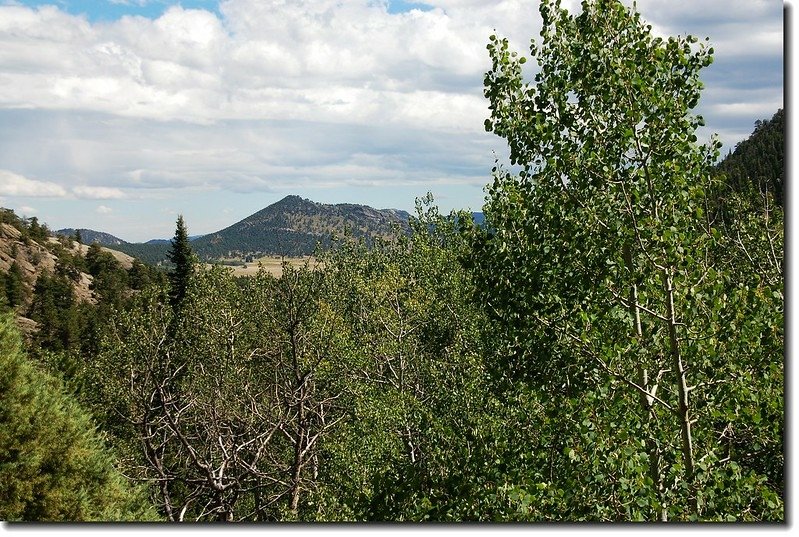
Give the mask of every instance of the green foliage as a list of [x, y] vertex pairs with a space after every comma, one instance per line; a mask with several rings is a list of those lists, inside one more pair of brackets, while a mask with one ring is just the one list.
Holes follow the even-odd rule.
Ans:
[[737, 144], [733, 152], [729, 154], [717, 165], [717, 173], [723, 176], [727, 192], [718, 192], [716, 196], [724, 195], [731, 191], [754, 197], [758, 194], [770, 194], [778, 206], [783, 207], [784, 171], [785, 117], [784, 110], [779, 109], [770, 120], [757, 121], [752, 135], [747, 139]]
[[31, 217], [27, 222], [27, 236], [34, 241], [43, 245], [46, 243], [49, 236], [49, 231], [46, 225], [39, 224], [37, 217]]
[[[130, 472], [155, 482], [152, 491], [168, 520], [272, 520], [301, 517], [301, 500], [314, 486], [317, 446], [338, 421], [334, 395], [328, 392], [328, 379], [340, 370], [335, 364], [336, 320], [317, 298], [322, 274], [307, 268], [296, 270], [287, 267], [280, 281], [265, 273], [241, 282], [220, 266], [208, 270], [199, 267], [191, 273], [180, 309], [173, 309], [155, 288], [137, 295], [130, 310], [118, 312], [98, 358], [92, 363], [92, 377], [99, 394], [95, 408], [105, 409], [104, 421], [129, 453], [136, 454]], [[127, 422], [118, 423], [117, 416], [126, 416]]]
[[[273, 521], [780, 521], [784, 519], [784, 215], [781, 203], [781, 111], [716, 169], [718, 142], [700, 145], [695, 134], [703, 119], [693, 114], [702, 86], [698, 73], [712, 61], [712, 50], [693, 37], [657, 39], [639, 15], [616, 0], [586, 0], [574, 16], [554, 0], [543, 0], [541, 42], [530, 47], [538, 68], [531, 84], [522, 77], [525, 60], [494, 35], [488, 46], [492, 67], [484, 79], [491, 112], [485, 128], [508, 140], [513, 172], [497, 164], [480, 227], [466, 213], [439, 214], [430, 195], [418, 201], [410, 235], [400, 226], [381, 236], [368, 224], [350, 232], [312, 266], [283, 266], [283, 275], [235, 278], [228, 269], [197, 264], [183, 219], [179, 216], [169, 255], [173, 268], [169, 275], [136, 261], [128, 271], [95, 244], [84, 260], [70, 255], [66, 244], [47, 247], [59, 257], [56, 273], [40, 275], [29, 314], [39, 325], [34, 355], [59, 381], [22, 362], [13, 330], [0, 331], [0, 478], [0, 514], [9, 518], [66, 519], [149, 517], [112, 468], [89, 420], [63, 392], [68, 391], [93, 411], [125, 474], [142, 480], [166, 520]], [[226, 249], [255, 244], [264, 227], [282, 227], [316, 244], [331, 208], [291, 196], [225, 231]], [[71, 284], [80, 266], [92, 274], [96, 305], [75, 303]], [[2, 279], [4, 295], [12, 305], [18, 298], [11, 272]], [[35, 238], [45, 227], [0, 215]], [[335, 206], [338, 210], [378, 218], [362, 206]], [[60, 486], [89, 492], [66, 496]], [[268, 240], [294, 239], [279, 233]]]
[[486, 445], [501, 427], [489, 411], [497, 406], [485, 388], [487, 377], [482, 361], [484, 316], [471, 302], [469, 277], [457, 260], [465, 245], [454, 225], [462, 216], [440, 217], [434, 209], [421, 210], [411, 237], [392, 242], [377, 242], [372, 248], [346, 242], [323, 260], [330, 281], [329, 302], [342, 318], [347, 354], [339, 380], [343, 396], [339, 401], [348, 411], [348, 417], [326, 444], [320, 474], [322, 486], [314, 500], [320, 507], [318, 519], [395, 520], [490, 520], [497, 510], [494, 455]]
[[114, 467], [113, 460], [96, 431], [89, 417], [63, 390], [59, 382], [37, 368], [25, 358], [11, 316], [3, 315], [0, 319], [0, 519], [8, 521], [25, 520], [29, 521], [152, 520], [154, 515], [137, 490], [129, 485]]
[[[711, 171], [718, 144], [698, 145], [695, 131], [703, 120], [689, 112], [698, 102], [701, 86], [699, 71], [710, 63], [712, 51], [692, 37], [656, 39], [638, 15], [614, 0], [583, 1], [581, 14], [572, 16], [555, 1], [542, 2], [542, 43], [530, 49], [540, 68], [532, 85], [522, 79], [523, 58], [510, 51], [507, 41], [492, 37], [488, 47], [493, 65], [485, 80], [492, 115], [485, 127], [509, 140], [511, 162], [521, 170], [515, 175], [497, 167], [485, 210], [486, 228], [473, 230], [482, 298], [499, 323], [507, 355], [495, 365], [495, 375], [511, 387], [521, 381], [535, 391], [558, 432], [545, 463], [555, 470], [542, 482], [523, 475], [513, 493], [530, 505], [555, 499], [547, 515], [577, 520], [692, 519], [782, 519], [781, 486], [750, 465], [751, 450], [768, 449], [772, 477], [782, 473], [780, 460], [782, 401], [782, 279], [774, 272], [768, 281], [719, 261], [726, 237], [714, 228], [707, 211]], [[772, 224], [750, 219], [747, 246], [770, 233], [766, 246], [781, 258], [782, 243]], [[752, 427], [744, 414], [765, 407], [770, 409], [770, 428]], [[719, 444], [733, 429], [737, 451]], [[729, 490], [724, 501], [710, 493], [723, 483]]]
[[0, 208], [0, 224], [4, 223], [10, 225], [21, 232], [25, 227], [23, 220], [15, 214], [15, 212], [11, 209], [4, 208]]
[[8, 271], [0, 282], [3, 282], [3, 289], [5, 296], [6, 303], [9, 307], [14, 308], [24, 303], [26, 294], [26, 289], [24, 280], [19, 263], [15, 259]]
[[177, 306], [182, 300], [185, 295], [188, 282], [194, 266], [194, 255], [189, 243], [188, 234], [182, 215], [179, 215], [176, 224], [176, 229], [174, 237], [171, 242], [170, 250], [167, 254], [167, 259], [172, 263], [173, 267], [169, 273], [170, 293], [170, 299], [173, 306]]
[[44, 272], [39, 275], [34, 288], [32, 301], [27, 316], [37, 322], [37, 330], [34, 338], [38, 347], [53, 350], [62, 350], [76, 347], [80, 342], [81, 320], [77, 312], [78, 308], [70, 279], [61, 275]]
[[85, 262], [89, 273], [93, 278], [91, 288], [99, 300], [106, 305], [117, 305], [121, 302], [128, 287], [128, 273], [110, 252], [105, 251], [96, 243], [91, 243], [85, 257]]
[[143, 290], [152, 285], [162, 285], [166, 284], [165, 273], [143, 263], [135, 258], [131, 267], [128, 271], [127, 280], [131, 289], [138, 290]]

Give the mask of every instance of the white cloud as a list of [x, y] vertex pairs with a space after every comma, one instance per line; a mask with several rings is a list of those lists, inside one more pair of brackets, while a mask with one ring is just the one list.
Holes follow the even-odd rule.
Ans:
[[22, 215], [28, 216], [31, 215], [38, 213], [38, 210], [32, 207], [28, 206], [20, 206], [18, 210], [18, 212]]
[[470, 88], [471, 99], [481, 100], [480, 85], [488, 60], [483, 47], [494, 26], [511, 20], [510, 30], [524, 43], [528, 36], [521, 32], [522, 22], [532, 23], [536, 11], [521, 0], [507, 0], [490, 5], [450, 5], [431, 11], [389, 15], [381, 5], [365, 0], [351, 0], [335, 4], [320, 0], [300, 2], [229, 0], [220, 6], [224, 19], [206, 11], [172, 7], [154, 21], [139, 17], [126, 17], [111, 23], [90, 24], [52, 8], [32, 9], [0, 7], [0, 72], [4, 81], [0, 90], [0, 106], [48, 109], [80, 109], [162, 120], [176, 119], [203, 123], [229, 119], [299, 120], [367, 124], [385, 121], [387, 111], [402, 110], [390, 115], [389, 123], [447, 130], [474, 129], [481, 121], [471, 121], [457, 104], [451, 112], [437, 103], [439, 115], [428, 125], [429, 100], [444, 102], [453, 95], [463, 97], [464, 84]]
[[[484, 132], [483, 121], [489, 114], [482, 90], [483, 74], [490, 65], [485, 43], [492, 32], [509, 37], [513, 48], [527, 54], [530, 38], [539, 38], [538, 3], [527, 0], [423, 0], [430, 10], [388, 14], [386, 2], [371, 0], [223, 0], [217, 12], [171, 7], [155, 20], [133, 15], [109, 22], [94, 22], [50, 7], [0, 6], [0, 168], [16, 172], [0, 172], [0, 195], [132, 200], [212, 191], [275, 192], [299, 186], [335, 188], [350, 185], [413, 185], [440, 184], [486, 184], [496, 151], [503, 156], [505, 141]], [[706, 72], [707, 86], [698, 110], [730, 146], [750, 132], [754, 120], [769, 117], [782, 102], [782, 4], [774, 1], [704, 0], [700, 10], [694, 0], [637, 0], [642, 16], [661, 33], [711, 36], [717, 60]], [[562, 6], [576, 10], [579, 0], [564, 0]]]
[[76, 186], [71, 189], [75, 196], [82, 199], [121, 199], [126, 197], [124, 192], [117, 188], [90, 186]]
[[[462, 131], [480, 132], [487, 110], [482, 94], [482, 73], [489, 67], [485, 44], [494, 29], [511, 39], [519, 51], [526, 52], [530, 37], [537, 37], [539, 21], [535, 4], [522, 0], [428, 0], [431, 10], [389, 15], [384, 4], [367, 0], [348, 0], [334, 3], [324, 0], [226, 0], [220, 4], [221, 17], [208, 11], [172, 6], [160, 18], [125, 17], [113, 22], [93, 24], [49, 6], [37, 10], [10, 6], [0, 7], [0, 108], [86, 110], [160, 121], [180, 120], [207, 125], [226, 120], [300, 121], [421, 128], [443, 132]], [[707, 1], [698, 15], [693, 1], [664, 2], [644, 0], [637, 3], [645, 18], [666, 33], [685, 33], [692, 30], [711, 35], [718, 57], [781, 55], [782, 22], [773, 1]]]
[[120, 5], [129, 5], [144, 6], [151, 2], [151, 0], [108, 0], [110, 3]]
[[20, 197], [63, 197], [67, 195], [67, 190], [58, 184], [30, 179], [18, 174], [5, 170], [0, 170], [0, 194], [5, 196]]
[[113, 211], [112, 209], [104, 205], [100, 205], [96, 208], [96, 212], [99, 214], [106, 215], [112, 213]]

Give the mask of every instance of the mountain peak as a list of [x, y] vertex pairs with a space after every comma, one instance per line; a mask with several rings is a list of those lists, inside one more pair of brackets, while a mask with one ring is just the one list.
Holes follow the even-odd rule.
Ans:
[[313, 201], [303, 198], [298, 195], [289, 195], [272, 204], [271, 206], [290, 206], [304, 204], [316, 205]]
[[271, 205], [277, 205], [281, 203], [295, 203], [299, 201], [309, 201], [301, 197], [296, 194], [289, 194], [289, 195], [279, 201], [277, 201]]
[[363, 238], [369, 243], [377, 237], [387, 238], [394, 236], [398, 229], [405, 233], [409, 230], [407, 213], [389, 210], [378, 210], [368, 206], [352, 204], [329, 204], [319, 203], [294, 195], [289, 195], [244, 219], [218, 232], [207, 235], [192, 244], [193, 248], [202, 256], [210, 258], [219, 257], [232, 257], [256, 253], [278, 254], [292, 256], [312, 254], [319, 242], [324, 248], [331, 244], [331, 237], [349, 234], [354, 238]]

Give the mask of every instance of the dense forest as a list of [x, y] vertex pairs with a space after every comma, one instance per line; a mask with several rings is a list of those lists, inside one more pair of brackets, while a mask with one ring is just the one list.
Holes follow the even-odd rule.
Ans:
[[[234, 277], [228, 268], [200, 264], [181, 216], [169, 247], [167, 272], [136, 262], [127, 268], [96, 244], [75, 254], [74, 238], [50, 239], [46, 226], [2, 212], [10, 253], [50, 251], [54, 265], [32, 282], [9, 254], [0, 285], [0, 474], [0, 520], [335, 521], [512, 521], [539, 522], [697, 521], [785, 521], [783, 112], [756, 124], [754, 133], [719, 164], [719, 142], [698, 143], [696, 131], [704, 120], [691, 112], [701, 95], [700, 71], [712, 61], [712, 49], [692, 37], [658, 39], [635, 11], [614, 0], [588, 0], [577, 15], [548, 0], [539, 5], [544, 26], [530, 53], [538, 68], [533, 82], [524, 80], [522, 65], [528, 60], [492, 35], [484, 90], [492, 113], [485, 128], [508, 141], [511, 166], [496, 163], [480, 224], [467, 211], [441, 215], [430, 195], [419, 199], [410, 232], [368, 242], [342, 241], [299, 269], [286, 264], [282, 276]], [[81, 281], [91, 282], [84, 300], [75, 295]], [[33, 322], [20, 338], [19, 317]]]

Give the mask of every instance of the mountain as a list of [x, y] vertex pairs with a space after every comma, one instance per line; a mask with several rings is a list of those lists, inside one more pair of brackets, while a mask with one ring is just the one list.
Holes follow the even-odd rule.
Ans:
[[[210, 260], [265, 255], [279, 255], [295, 257], [313, 254], [318, 243], [324, 248], [331, 245], [333, 236], [341, 237], [347, 235], [370, 243], [377, 238], [390, 238], [399, 233], [410, 233], [410, 214], [405, 211], [394, 209], [375, 209], [369, 206], [354, 204], [327, 204], [319, 203], [294, 195], [290, 195], [234, 224], [216, 232], [190, 238], [192, 249], [203, 260]], [[149, 264], [165, 263], [170, 244], [170, 239], [153, 239], [145, 243], [125, 243], [114, 247]]]
[[761, 189], [772, 193], [777, 204], [783, 206], [785, 125], [784, 110], [780, 108], [770, 120], [757, 121], [753, 132], [747, 139], [736, 144], [735, 149], [726, 156], [716, 167], [717, 173], [726, 175], [726, 183], [735, 191], [742, 193], [757, 194]]
[[152, 265], [159, 265], [166, 261], [166, 257], [170, 247], [170, 240], [163, 240], [163, 242], [156, 240], [152, 240], [145, 243], [128, 243], [115, 246], [115, 248], [127, 254], [136, 258], [145, 263]]
[[192, 248], [203, 259], [212, 259], [263, 254], [298, 256], [312, 254], [319, 243], [323, 248], [331, 245], [333, 236], [349, 236], [370, 242], [377, 238], [389, 238], [399, 233], [406, 233], [410, 231], [409, 223], [410, 215], [404, 211], [393, 209], [378, 210], [368, 206], [353, 204], [321, 204], [295, 195], [291, 195], [218, 232], [208, 234], [192, 242]]
[[[144, 244], [166, 244], [171, 243], [171, 239], [162, 239], [158, 238], [160, 239], [151, 239], [145, 242]], [[193, 241], [197, 239], [202, 237], [204, 235], [195, 235], [187, 237], [189, 241]]]
[[[125, 241], [108, 233], [82, 228], [76, 230], [80, 232], [82, 244], [91, 244], [95, 242], [103, 246], [115, 246], [129, 244]], [[53, 231], [54, 234], [72, 238], [75, 236], [76, 229], [70, 228], [66, 228]]]

